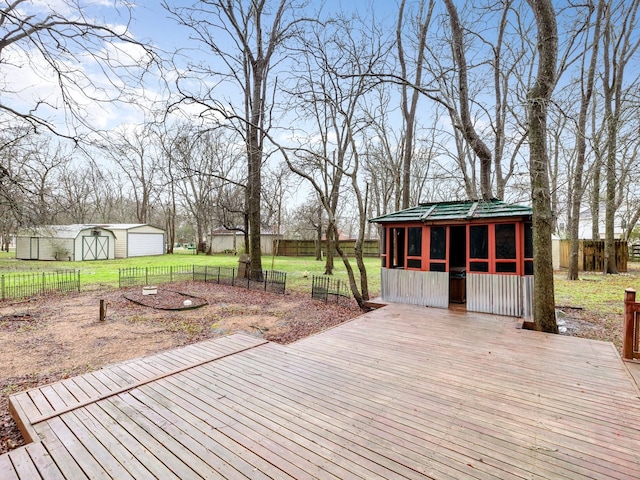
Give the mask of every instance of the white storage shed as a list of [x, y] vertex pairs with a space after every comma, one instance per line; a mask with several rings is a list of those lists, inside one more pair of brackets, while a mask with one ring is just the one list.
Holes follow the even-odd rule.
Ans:
[[166, 239], [165, 232], [163, 229], [146, 224], [107, 224], [101, 226], [112, 231], [116, 237], [115, 254], [115, 258], [124, 258], [154, 255], [163, 255], [166, 251], [165, 245]]
[[16, 258], [21, 259], [73, 261], [115, 259], [116, 237], [112, 231], [102, 226], [78, 224], [72, 225], [54, 225], [38, 227], [21, 231], [16, 237]]

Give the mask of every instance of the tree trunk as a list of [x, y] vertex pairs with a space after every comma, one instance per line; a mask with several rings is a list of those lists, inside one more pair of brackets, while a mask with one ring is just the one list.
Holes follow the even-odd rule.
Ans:
[[[600, 212], [600, 202], [601, 198], [600, 193], [602, 166], [602, 156], [600, 151], [596, 150], [594, 153], [594, 164], [592, 170], [592, 185], [590, 201], [591, 225], [591, 240], [600, 240], [599, 226]], [[596, 114], [594, 110], [594, 118]]]
[[318, 223], [316, 229], [316, 261], [322, 261], [322, 209], [318, 207]]
[[253, 77], [253, 97], [251, 103], [251, 120], [248, 126], [247, 144], [248, 152], [247, 204], [249, 235], [249, 245], [250, 265], [252, 272], [260, 272], [260, 277], [262, 271], [261, 254], [262, 256], [261, 245], [261, 173], [263, 154], [261, 139], [263, 135], [261, 130], [264, 104], [262, 96], [264, 64], [258, 59], [252, 67]]
[[333, 253], [335, 246], [334, 240], [335, 242], [337, 235], [333, 233], [337, 231], [335, 224], [335, 222], [330, 220], [326, 232], [326, 248], [325, 275], [333, 275], [334, 263], [334, 257]]
[[466, 141], [480, 161], [480, 179], [481, 195], [483, 199], [488, 200], [492, 198], [491, 175], [492, 155], [489, 149], [477, 133], [472, 122], [471, 115], [469, 108], [468, 85], [468, 76], [464, 45], [463, 33], [456, 7], [453, 0], [444, 0], [448, 13], [452, 34], [452, 45], [454, 60], [458, 73], [458, 81], [460, 112], [460, 119], [461, 125], [457, 126], [461, 131]]
[[[402, 110], [405, 132], [402, 155], [402, 209], [410, 208], [411, 178], [411, 168], [413, 152], [415, 146], [416, 114], [418, 101], [420, 94], [418, 89], [412, 88], [411, 99], [408, 92], [409, 87], [406, 83], [402, 85]], [[415, 68], [415, 77], [413, 83], [421, 86], [424, 57], [423, 52], [425, 47], [427, 32], [433, 10], [434, 0], [429, 1], [426, 18], [422, 21], [423, 14], [425, 7], [423, 0], [420, 4], [418, 17], [421, 21], [418, 34], [419, 40], [416, 48], [417, 56]], [[407, 71], [402, 40], [403, 18], [405, 0], [401, 0], [396, 31], [396, 36], [398, 51], [398, 59], [400, 64], [402, 77], [407, 79]]]
[[555, 307], [552, 253], [552, 228], [553, 222], [551, 209], [548, 170], [549, 162], [546, 143], [547, 135], [547, 108], [555, 83], [558, 42], [557, 24], [551, 0], [527, 0], [534, 12], [537, 25], [538, 50], [539, 56], [538, 69], [535, 83], [528, 92], [528, 111], [530, 158], [530, 169], [533, 211], [533, 230], [534, 270], [534, 322], [536, 330], [552, 333], [558, 332], [555, 316]]
[[624, 99], [623, 82], [625, 68], [628, 62], [634, 58], [640, 46], [640, 40], [635, 33], [636, 18], [640, 2], [635, 0], [621, 3], [626, 9], [620, 22], [612, 17], [613, 7], [608, 8], [603, 35], [603, 91], [607, 137], [606, 176], [605, 248], [605, 273], [618, 274], [617, 270], [614, 233], [615, 214], [618, 207], [617, 196], [617, 188], [624, 188], [624, 181], [618, 178], [617, 171], [618, 155], [623, 156], [618, 150], [618, 137], [623, 120]]
[[591, 57], [586, 82], [581, 100], [576, 139], [576, 145], [577, 155], [572, 186], [571, 210], [569, 227], [570, 251], [569, 267], [567, 276], [569, 280], [579, 280], [578, 264], [580, 213], [585, 187], [583, 183], [583, 176], [586, 159], [586, 129], [588, 112], [593, 90], [598, 56], [598, 48], [600, 40], [600, 30], [602, 14], [604, 9], [604, 0], [599, 0], [593, 35]]

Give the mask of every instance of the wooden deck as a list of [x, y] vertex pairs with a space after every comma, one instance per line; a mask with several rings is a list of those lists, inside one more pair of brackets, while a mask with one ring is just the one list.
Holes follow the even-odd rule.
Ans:
[[[514, 318], [407, 306], [391, 305], [287, 347], [239, 335], [165, 353], [30, 391], [10, 398], [20, 421], [36, 441], [0, 457], [0, 479], [160, 478], [391, 479], [415, 478], [462, 479], [548, 478], [553, 479], [640, 479], [640, 397], [635, 384], [612, 344], [521, 330]], [[226, 353], [221, 353], [219, 343], [226, 343]]]

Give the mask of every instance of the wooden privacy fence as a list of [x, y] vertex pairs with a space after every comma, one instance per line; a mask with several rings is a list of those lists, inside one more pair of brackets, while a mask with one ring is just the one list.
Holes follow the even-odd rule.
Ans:
[[286, 287], [286, 272], [251, 270], [243, 268], [204, 266], [191, 265], [186, 266], [135, 267], [119, 269], [119, 288], [134, 286], [152, 285], [177, 281], [201, 281], [243, 287], [250, 289], [267, 291], [284, 295]]
[[[274, 240], [273, 245], [273, 250], [277, 256], [315, 256], [316, 252], [316, 241], [312, 240]], [[380, 253], [378, 240], [365, 240], [363, 243], [363, 257], [377, 257]], [[349, 256], [353, 256], [354, 252], [355, 240], [340, 240], [339, 244], [342, 250]], [[322, 241], [321, 247], [324, 256], [326, 253], [326, 242]]]
[[629, 245], [628, 248], [629, 252], [628, 253], [629, 257], [629, 261], [638, 262], [640, 262], [640, 243], [635, 243], [637, 244]]
[[[578, 268], [582, 271], [604, 271], [605, 250], [604, 240], [579, 240], [578, 255]], [[619, 240], [615, 240], [616, 264], [619, 272], [627, 272], [628, 252], [628, 246], [626, 241]], [[570, 240], [561, 240], [560, 245], [560, 268], [569, 268], [570, 256]]]
[[640, 302], [636, 302], [636, 291], [630, 288], [625, 290], [625, 310], [623, 330], [623, 358], [627, 360], [640, 359]]
[[80, 270], [60, 270], [52, 272], [38, 272], [26, 273], [4, 274], [0, 275], [0, 295], [2, 300], [29, 297], [43, 295], [56, 292], [63, 293], [75, 291], [80, 291]]

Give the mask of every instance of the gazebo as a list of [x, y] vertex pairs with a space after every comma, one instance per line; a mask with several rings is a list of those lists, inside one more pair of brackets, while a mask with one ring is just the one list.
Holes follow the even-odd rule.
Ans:
[[466, 304], [467, 311], [473, 311], [523, 317], [532, 317], [533, 267], [532, 208], [525, 206], [509, 204], [493, 199], [473, 201], [426, 203], [407, 209], [373, 218], [369, 221], [381, 225], [381, 288], [383, 301], [447, 308], [451, 303]]

